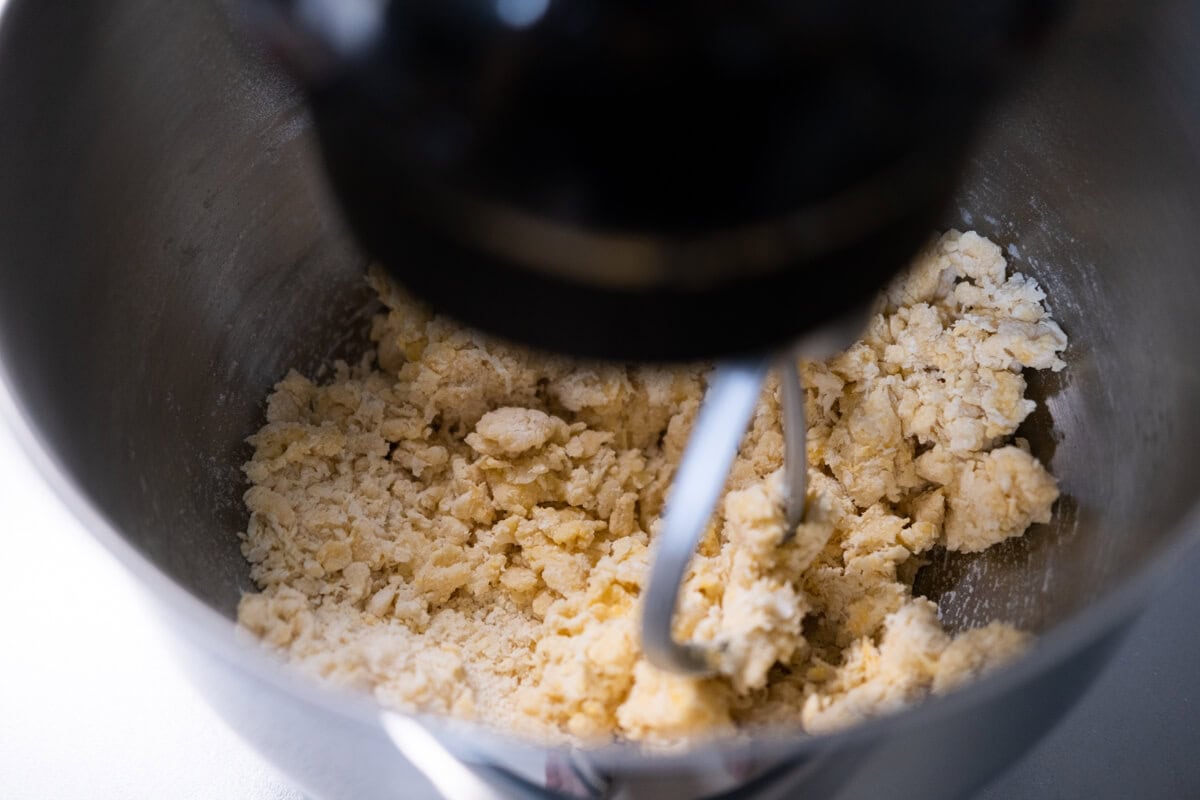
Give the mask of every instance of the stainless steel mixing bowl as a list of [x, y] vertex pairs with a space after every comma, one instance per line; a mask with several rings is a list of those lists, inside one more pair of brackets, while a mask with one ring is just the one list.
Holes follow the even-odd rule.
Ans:
[[[294, 92], [234, 36], [220, 6], [194, 0], [0, 0], [0, 359], [3, 408], [64, 500], [133, 573], [177, 640], [184, 665], [230, 723], [316, 797], [392, 798], [419, 795], [425, 778], [400, 756], [372, 703], [302, 681], [234, 635], [234, 606], [250, 585], [236, 536], [245, 521], [239, 465], [249, 453], [242, 440], [261, 423], [264, 395], [291, 365], [312, 373], [333, 354], [354, 350], [366, 318], [362, 260], [336, 220], [314, 162], [306, 115]], [[428, 724], [442, 744], [491, 780], [555, 784], [563, 791], [633, 797], [698, 795], [850, 797], [891, 796], [960, 797], [1030, 746], [1081, 694], [1164, 573], [1197, 538], [1192, 512], [1200, 493], [1200, 412], [1200, 15], [1191, 3], [1086, 3], [1028, 88], [995, 115], [946, 222], [982, 231], [1008, 246], [1013, 265], [1038, 276], [1072, 341], [1067, 372], [1032, 383], [1042, 403], [1025, 428], [1065, 490], [1053, 523], [983, 555], [940, 559], [918, 581], [953, 627], [1004, 618], [1044, 634], [1029, 657], [957, 694], [840, 734], [817, 738], [782, 734], [661, 757], [619, 747], [580, 755], [535, 747], [460, 725]]]

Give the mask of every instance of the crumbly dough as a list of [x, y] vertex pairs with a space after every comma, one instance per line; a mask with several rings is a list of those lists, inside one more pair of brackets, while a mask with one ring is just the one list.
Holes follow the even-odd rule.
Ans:
[[432, 315], [375, 273], [371, 278], [385, 305], [370, 334], [376, 349], [323, 385], [291, 372], [268, 399], [266, 425], [253, 436], [245, 501], [251, 513], [242, 548], [260, 591], [242, 598], [239, 622], [313, 675], [373, 692], [387, 706], [456, 715], [541, 739], [589, 743], [621, 738], [665, 746], [769, 722], [822, 732], [896, 709], [931, 693], [945, 692], [1021, 652], [1030, 637], [999, 621], [953, 637], [943, 630], [932, 602], [912, 595], [911, 582], [921, 555], [935, 546], [975, 553], [1049, 519], [1058, 492], [1054, 480], [1013, 433], [1035, 404], [1025, 398], [1024, 368], [1060, 370], [1067, 336], [1047, 314], [1037, 282], [1018, 273], [1009, 276], [999, 247], [976, 234], [951, 231], [932, 242], [910, 271], [888, 288], [863, 339], [828, 362], [803, 364], [809, 420], [810, 513], [795, 537], [786, 543], [780, 498], [783, 445], [776, 385], [766, 390], [729, 480], [728, 492], [686, 576], [676, 621], [677, 637], [724, 644], [718, 678], [690, 679], [656, 670], [640, 654], [637, 607], [665, 495], [702, 395], [707, 370], [583, 364], [522, 351]]

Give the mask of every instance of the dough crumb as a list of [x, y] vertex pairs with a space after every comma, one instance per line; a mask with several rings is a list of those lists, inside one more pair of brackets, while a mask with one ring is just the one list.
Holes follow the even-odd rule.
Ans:
[[954, 689], [1022, 653], [1032, 637], [1000, 621], [953, 635], [943, 629], [933, 603], [913, 595], [912, 582], [923, 555], [935, 547], [976, 553], [1049, 520], [1059, 492], [1054, 479], [1013, 433], [1032, 410], [1022, 370], [1062, 370], [1067, 337], [1046, 311], [1043, 292], [1032, 278], [1008, 270], [999, 247], [977, 234], [951, 231], [936, 239], [886, 291], [862, 340], [829, 361], [802, 364], [809, 419], [809, 514], [786, 543], [780, 493], [783, 445], [777, 384], [769, 383], [731, 474], [729, 490], [684, 579], [676, 622], [677, 637], [718, 644], [719, 676], [701, 680], [664, 673], [648, 663], [640, 651], [637, 610], [664, 499], [705, 388], [706, 367], [658, 368], [592, 364], [527, 352], [432, 314], [374, 270], [370, 278], [385, 306], [372, 325], [373, 350], [356, 366], [338, 362], [332, 380], [320, 385], [292, 371], [274, 389], [246, 471], [249, 520], [241, 546], [259, 590], [241, 599], [239, 623], [314, 676], [366, 691], [393, 708], [454, 715], [541, 740], [594, 744], [616, 738], [672, 747], [758, 725], [792, 725], [813, 732], [830, 731]]

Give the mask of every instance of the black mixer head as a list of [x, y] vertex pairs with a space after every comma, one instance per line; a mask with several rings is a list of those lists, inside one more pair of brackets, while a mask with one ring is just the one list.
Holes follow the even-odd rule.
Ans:
[[533, 345], [580, 355], [637, 360], [691, 359], [766, 349], [827, 322], [868, 299], [920, 247], [949, 195], [973, 127], [1004, 77], [1050, 20], [1053, 3], [1024, 0], [844, 3], [831, 0], [569, 0], [254, 0], [251, 4], [270, 41], [308, 90], [326, 163], [349, 222], [365, 247], [405, 285], [436, 307], [483, 329]]

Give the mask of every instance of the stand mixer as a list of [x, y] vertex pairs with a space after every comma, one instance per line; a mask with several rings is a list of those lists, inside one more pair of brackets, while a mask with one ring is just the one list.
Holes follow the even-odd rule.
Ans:
[[[290, 367], [314, 376], [334, 358], [354, 356], [373, 308], [361, 248], [337, 220], [305, 95], [246, 43], [229, 11], [248, 0], [10, 0], [0, 6], [0, 423], [13, 429], [59, 502], [48, 507], [124, 568], [181, 667], [217, 714], [308, 797], [377, 800], [433, 795], [430, 778], [451, 774], [432, 747], [398, 749], [392, 720], [409, 718], [359, 690], [347, 691], [302, 674], [235, 625], [237, 605], [255, 587], [236, 531], [246, 530], [245, 436], [263, 425], [263, 399]], [[1051, 523], [1003, 547], [960, 557], [948, 554], [920, 571], [916, 591], [936, 603], [948, 628], [959, 631], [1001, 618], [1039, 637], [1029, 654], [960, 690], [835, 733], [810, 735], [794, 726], [749, 730], [666, 753], [624, 740], [581, 749], [532, 741], [508, 730], [440, 715], [414, 716], [463, 765], [484, 777], [517, 774], [533, 797], [684, 798], [784, 798], [962, 800], [1029, 751], [1093, 688], [1151, 598], [1194, 562], [1200, 543], [1200, 472], [1190, 467], [1200, 446], [1200, 314], [1200, 225], [1200, 32], [1191, 0], [1074, 4], [1053, 43], [977, 129], [954, 194], [930, 228], [968, 227], [1007, 245], [1012, 266], [1038, 280], [1071, 343], [1060, 377], [1030, 374], [1029, 397], [1039, 404], [1021, 430], [1064, 489]], [[1191, 740], [1154, 714], [1165, 705], [1178, 705], [1187, 665], [1141, 677], [1140, 690], [1115, 705], [1103, 752], [1056, 735], [1053, 748], [1070, 757], [1043, 787], [1100, 786], [1113, 771], [1137, 772], [1138, 752], [1189, 757]], [[601, 324], [616, 338], [627, 324], [658, 330], [645, 349], [676, 339], [721, 363], [738, 349], [714, 347], [767, 325], [803, 327], [813, 296], [799, 290], [779, 299], [766, 279], [743, 314], [732, 289], [707, 320], [743, 319], [744, 325], [672, 327], [685, 311], [662, 303], [654, 317], [583, 315], [541, 335], [570, 348]], [[289, 30], [300, 53], [298, 5], [261, 2], [263, 28], [283, 57]], [[942, 126], [954, 105], [912, 98], [912, 112], [880, 123]], [[37, 578], [48, 592], [92, 601], [49, 554]], [[394, 268], [423, 266], [409, 283], [449, 281], [457, 263], [387, 258]], [[56, 731], [87, 720], [52, 703], [37, 717]], [[1130, 758], [1096, 769], [1097, 754], [1137, 745]], [[1165, 769], [1146, 785], [1177, 785], [1189, 774]], [[741, 354], [768, 353], [791, 339], [792, 330]], [[38, 624], [38, 596], [11, 611]], [[579, 792], [563, 789], [564, 771], [579, 761]], [[1149, 619], [1166, 637], [1181, 615]], [[894, 72], [905, 66], [894, 49], [878, 58]], [[8, 526], [40, 548], [37, 527]], [[847, 61], [862, 39], [839, 39]], [[41, 658], [39, 639], [15, 643]], [[956, 47], [954, 39], [925, 38], [931, 47]], [[44, 638], [71, 637], [79, 631], [46, 629]], [[1013, 53], [1029, 29], [1013, 25]], [[521, 317], [507, 306], [495, 303], [496, 317]], [[795, 13], [825, 7], [814, 2], [794, 2]], [[996, 78], [1011, 60], [997, 52]]]
[[796, 359], [828, 356], [854, 341], [865, 324], [871, 298], [923, 243], [951, 189], [970, 136], [989, 102], [1053, 20], [1057, 4], [1026, 0], [907, 3], [751, 0], [739, 3], [605, 0], [248, 0], [246, 11], [269, 45], [307, 90], [328, 174], [352, 229], [368, 252], [432, 306], [499, 336], [577, 356], [640, 361], [715, 359], [717, 365], [670, 494], [644, 599], [642, 647], [656, 666], [694, 675], [712, 671], [714, 653], [670, 635], [679, 585], [718, 500], [769, 370], [778, 369], [785, 430], [784, 498], [789, 531], [804, 518], [806, 474], [804, 400]]

